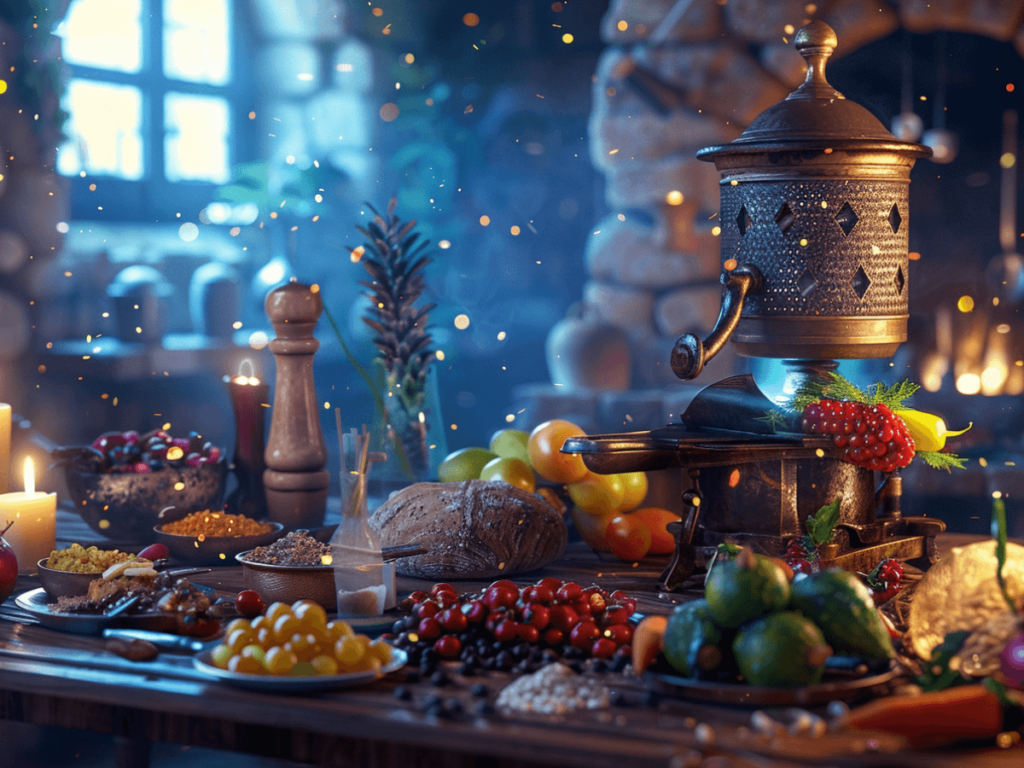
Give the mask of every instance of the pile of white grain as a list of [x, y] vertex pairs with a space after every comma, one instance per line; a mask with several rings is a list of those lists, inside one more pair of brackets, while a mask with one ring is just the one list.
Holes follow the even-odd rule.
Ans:
[[520, 678], [503, 689], [495, 702], [499, 708], [520, 712], [528, 712], [559, 715], [581, 709], [601, 709], [610, 706], [610, 692], [605, 686], [588, 677], [576, 673], [563, 663], [551, 663], [538, 671]]

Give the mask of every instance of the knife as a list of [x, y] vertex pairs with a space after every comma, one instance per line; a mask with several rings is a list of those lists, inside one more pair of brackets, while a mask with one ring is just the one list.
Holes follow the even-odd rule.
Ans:
[[146, 630], [112, 629], [107, 628], [103, 632], [104, 639], [117, 638], [128, 640], [143, 640], [151, 643], [162, 650], [185, 652], [201, 652], [208, 646], [205, 642], [185, 636]]

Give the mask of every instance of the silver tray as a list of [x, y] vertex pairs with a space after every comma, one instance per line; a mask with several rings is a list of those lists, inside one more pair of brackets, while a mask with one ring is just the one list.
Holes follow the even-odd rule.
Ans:
[[106, 628], [122, 628], [141, 629], [179, 634], [179, 621], [176, 614], [164, 613], [126, 613], [113, 617], [100, 614], [70, 613], [57, 612], [54, 606], [55, 602], [42, 587], [20, 594], [15, 600], [16, 606], [36, 619], [42, 626], [64, 632], [89, 635], [101, 635]]
[[405, 651], [392, 647], [392, 660], [380, 670], [336, 675], [290, 676], [280, 676], [258, 675], [234, 672], [216, 667], [211, 662], [211, 651], [205, 651], [193, 657], [194, 667], [203, 673], [229, 684], [253, 690], [272, 692], [311, 692], [358, 685], [374, 681], [404, 666], [407, 660]]
[[898, 670], [893, 667], [883, 672], [855, 678], [837, 677], [818, 684], [791, 688], [756, 686], [739, 683], [725, 683], [702, 681], [664, 673], [648, 672], [644, 675], [648, 688], [664, 695], [715, 703], [762, 707], [787, 706], [804, 706], [827, 703], [834, 700], [852, 700], [868, 695], [872, 689], [885, 685], [898, 675]]

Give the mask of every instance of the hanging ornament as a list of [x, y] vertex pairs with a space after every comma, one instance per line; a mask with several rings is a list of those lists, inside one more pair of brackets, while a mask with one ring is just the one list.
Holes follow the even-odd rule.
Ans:
[[902, 60], [901, 113], [892, 119], [891, 126], [892, 133], [899, 139], [906, 142], [917, 142], [923, 131], [923, 121], [913, 110], [912, 87], [912, 72], [913, 58], [911, 48], [911, 39], [909, 33], [904, 32]]
[[946, 164], [953, 162], [958, 153], [959, 145], [959, 139], [957, 134], [945, 128], [946, 74], [946, 35], [943, 31], [937, 35], [936, 43], [938, 64], [937, 69], [937, 90], [935, 102], [933, 121], [934, 127], [923, 134], [921, 141], [933, 150], [933, 154], [930, 160], [935, 163]]

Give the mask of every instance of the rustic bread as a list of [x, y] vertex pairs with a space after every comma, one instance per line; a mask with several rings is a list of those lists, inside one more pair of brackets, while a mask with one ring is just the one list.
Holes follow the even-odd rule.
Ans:
[[542, 498], [500, 481], [471, 480], [459, 483], [417, 483], [395, 494], [371, 515], [370, 524], [378, 532], [382, 547], [415, 544], [430, 548], [427, 554], [396, 560], [399, 574], [436, 580], [493, 578], [540, 568], [562, 555], [567, 543], [566, 526], [560, 514]]

